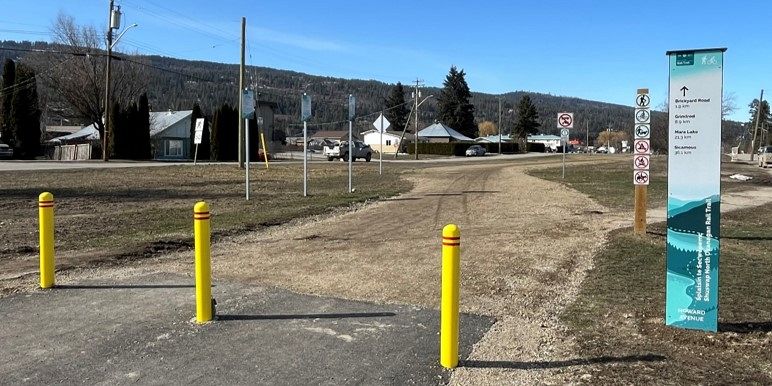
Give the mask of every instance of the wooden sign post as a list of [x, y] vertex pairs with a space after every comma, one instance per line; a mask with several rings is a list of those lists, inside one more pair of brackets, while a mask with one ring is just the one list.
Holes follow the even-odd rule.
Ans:
[[633, 143], [633, 164], [634, 168], [633, 179], [635, 188], [634, 199], [634, 233], [640, 235], [646, 234], [647, 222], [646, 216], [647, 208], [647, 188], [650, 178], [649, 170], [651, 149], [650, 148], [650, 98], [648, 89], [638, 89], [635, 102], [635, 139]]

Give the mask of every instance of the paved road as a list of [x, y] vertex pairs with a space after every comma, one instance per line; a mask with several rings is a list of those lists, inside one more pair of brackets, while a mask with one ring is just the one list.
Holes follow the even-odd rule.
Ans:
[[[331, 384], [434, 384], [447, 382], [448, 373], [438, 366], [438, 311], [413, 306], [387, 305], [297, 294], [281, 289], [217, 282], [212, 294], [218, 301], [219, 320], [203, 327], [190, 322], [195, 310], [192, 278], [178, 275], [143, 272], [108, 284], [92, 281], [69, 282], [56, 289], [11, 296], [0, 300], [0, 313], [4, 319], [0, 327], [0, 371], [2, 383], [17, 384], [28, 382], [33, 384], [74, 383], [99, 384], [155, 383], [164, 384]], [[494, 322], [488, 317], [464, 315], [461, 322], [461, 356], [466, 357], [474, 344]]]
[[[43, 160], [29, 161], [15, 160], [9, 161], [1, 160], [0, 165], [0, 171], [47, 170], [90, 169], [124, 168], [141, 167], [157, 167], [179, 165], [193, 165], [191, 161], [179, 162], [135, 161], [114, 161], [104, 162], [100, 160], [78, 161], [59, 161]], [[472, 163], [476, 162], [534, 158], [555, 155], [546, 153], [529, 153], [523, 154], [487, 155], [483, 157], [455, 157], [423, 159], [417, 161], [404, 159], [396, 160], [390, 157], [384, 158], [384, 163], [450, 163], [461, 162]], [[283, 159], [272, 162], [291, 163], [302, 163], [302, 153], [293, 154], [283, 153]], [[325, 157], [315, 154], [309, 160], [315, 163], [328, 162]], [[227, 164], [235, 165], [235, 162], [218, 163], [204, 162], [199, 162], [198, 165]], [[377, 158], [370, 162], [377, 163]], [[254, 165], [261, 165], [255, 161]]]

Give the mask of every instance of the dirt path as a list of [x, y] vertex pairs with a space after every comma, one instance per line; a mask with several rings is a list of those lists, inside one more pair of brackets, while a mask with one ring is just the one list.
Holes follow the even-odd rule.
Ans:
[[[595, 252], [603, 243], [610, 226], [601, 216], [606, 210], [589, 199], [563, 186], [526, 175], [522, 166], [481, 165], [429, 168], [414, 175], [415, 189], [404, 196], [369, 206], [362, 210], [293, 226], [255, 234], [217, 245], [213, 252], [213, 272], [219, 279], [230, 279], [288, 288], [299, 292], [381, 302], [411, 304], [439, 308], [440, 230], [446, 223], [456, 222], [462, 230], [462, 311], [494, 316], [498, 322], [474, 349], [471, 358], [479, 363], [527, 362], [565, 359], [570, 353], [570, 344], [565, 344], [557, 317], [561, 309], [572, 301]], [[516, 382], [543, 379], [545, 372], [499, 368], [458, 368], [451, 380], [460, 384]], [[174, 271], [188, 269], [189, 259], [173, 260], [167, 268]]]

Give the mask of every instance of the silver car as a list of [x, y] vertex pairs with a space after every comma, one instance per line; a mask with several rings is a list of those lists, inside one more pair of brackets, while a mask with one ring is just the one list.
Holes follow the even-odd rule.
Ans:
[[478, 145], [472, 145], [466, 150], [465, 155], [468, 156], [484, 156], [486, 152], [486, 151], [482, 146]]
[[9, 159], [13, 157], [13, 149], [8, 145], [0, 141], [0, 159], [4, 158]]

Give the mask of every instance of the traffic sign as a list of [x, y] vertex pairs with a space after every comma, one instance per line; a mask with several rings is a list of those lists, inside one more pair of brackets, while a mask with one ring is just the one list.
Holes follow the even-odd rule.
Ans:
[[349, 95], [348, 100], [348, 116], [350, 121], [355, 119], [355, 111], [356, 101], [354, 96], [353, 95]]
[[650, 160], [650, 156], [648, 155], [635, 155], [634, 158], [634, 170], [649, 170]]
[[636, 97], [636, 106], [639, 108], [648, 108], [650, 103], [650, 98], [648, 94], [646, 93], [638, 93]]
[[649, 185], [649, 171], [639, 170], [638, 171], [634, 171], [633, 176], [634, 184], [637, 185]]
[[567, 129], [563, 128], [565, 129], [561, 129], [560, 133], [562, 138], [567, 139], [569, 136], [569, 129]]
[[377, 131], [382, 133], [386, 131], [390, 126], [390, 122], [382, 115], [384, 114], [380, 114], [379, 116], [373, 123]]
[[308, 95], [304, 93], [302, 96], [301, 105], [301, 121], [307, 121], [312, 116], [311, 101], [311, 97]]
[[251, 90], [243, 90], [242, 107], [242, 119], [250, 119], [254, 115], [255, 109], [255, 105], [254, 92]]
[[635, 130], [635, 135], [636, 139], [649, 139], [650, 133], [650, 125], [648, 124], [637, 124]]
[[194, 144], [201, 144], [202, 142], [203, 131], [205, 122], [205, 118], [197, 118], [196, 121], [195, 125], [194, 140]]
[[648, 108], [644, 108], [640, 109], [636, 108], [635, 111], [635, 117], [636, 123], [650, 123], [650, 112]]
[[639, 139], [634, 141], [634, 145], [633, 148], [634, 154], [650, 154], [650, 141], [647, 139]]
[[557, 128], [573, 129], [573, 113], [563, 112], [559, 113], [558, 112], [557, 124]]

